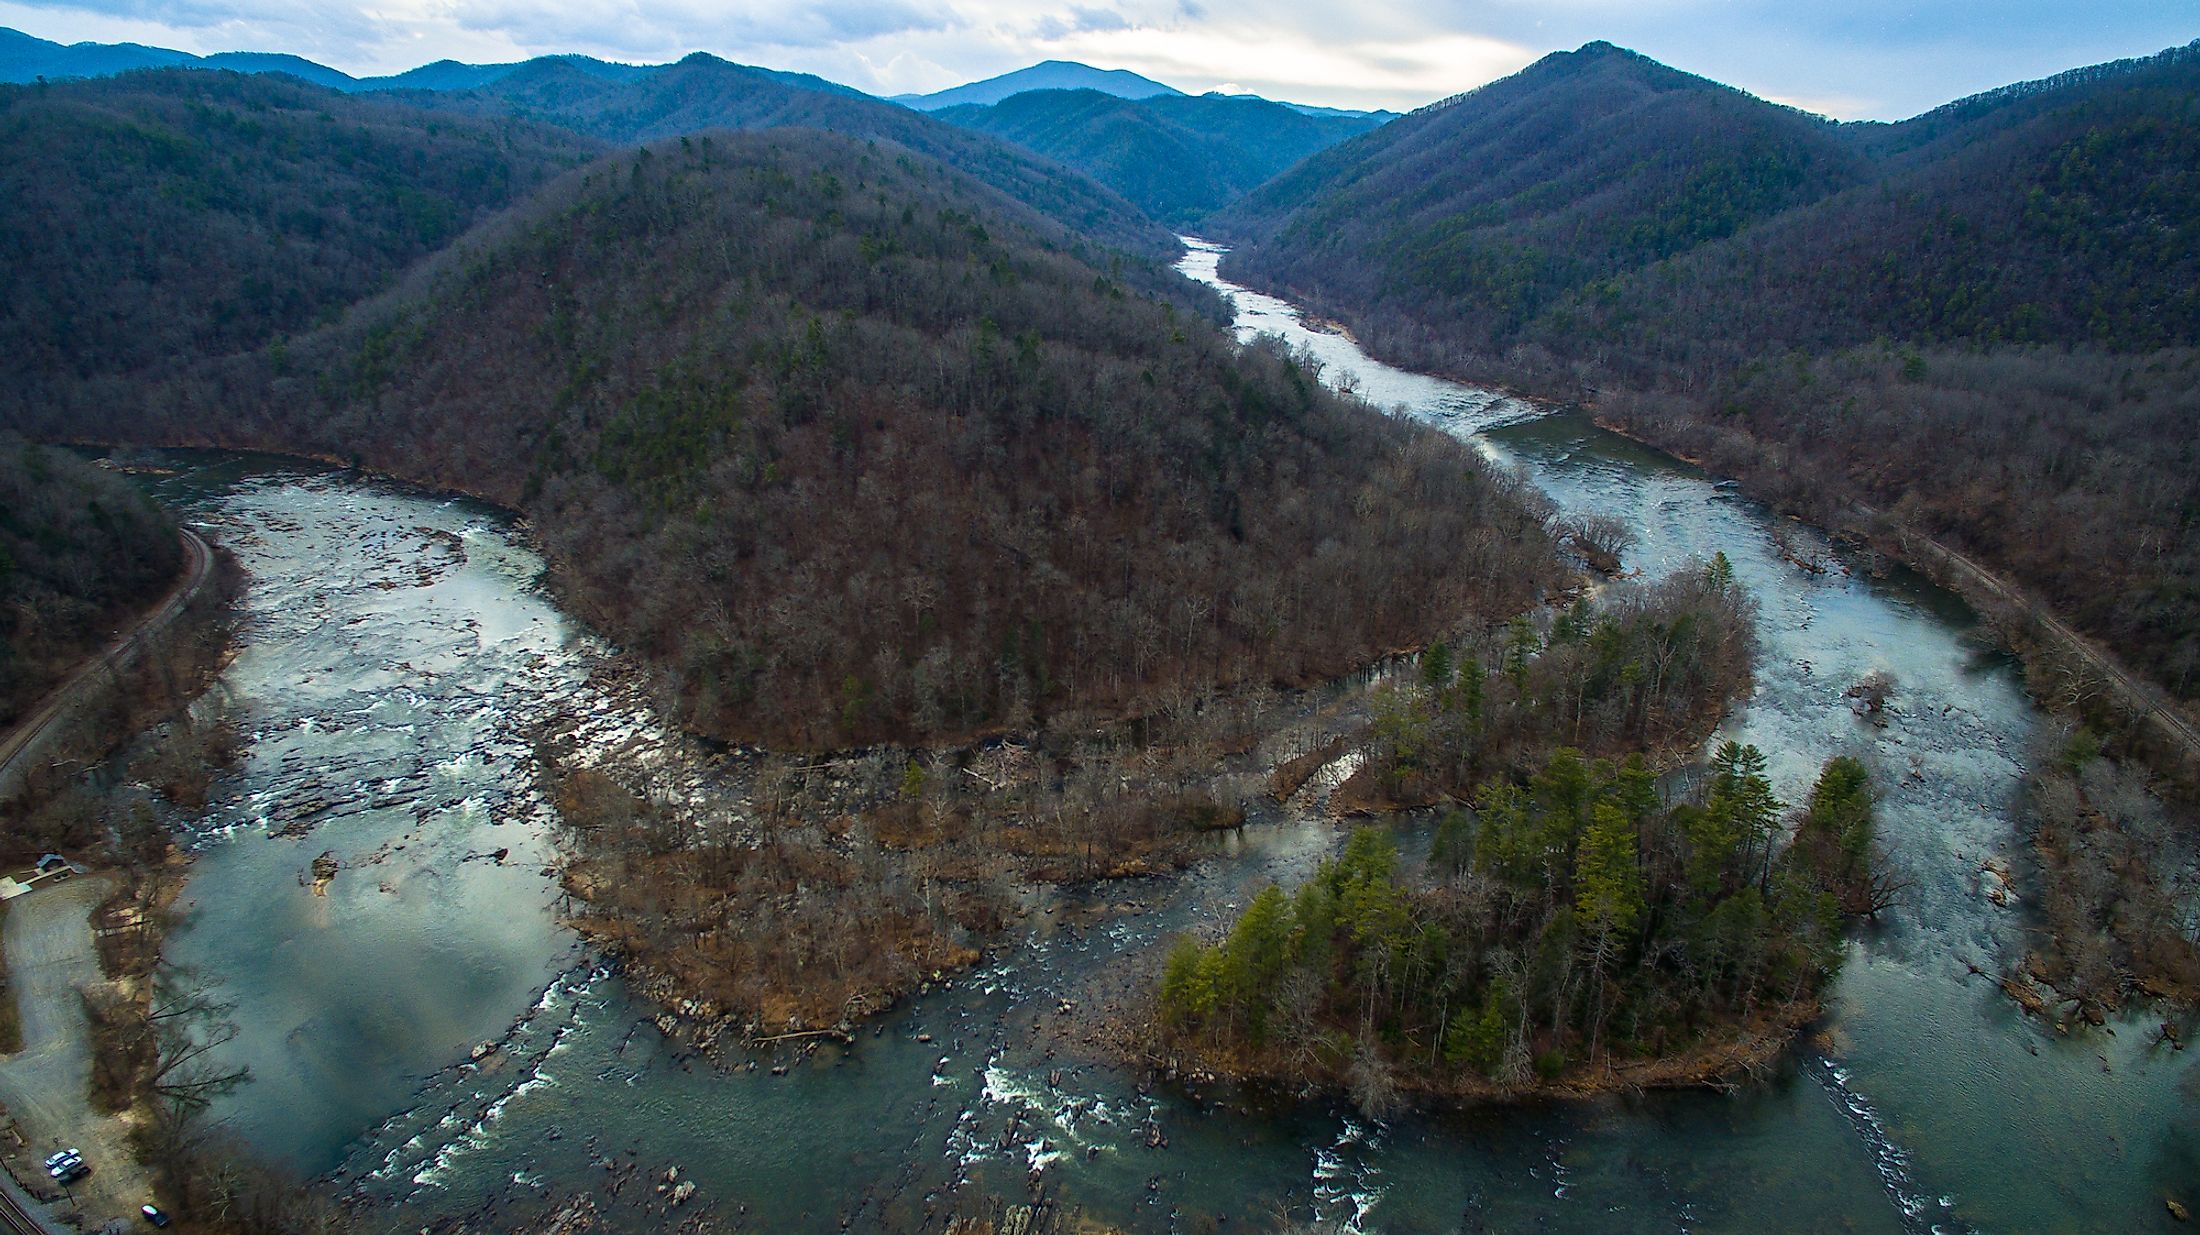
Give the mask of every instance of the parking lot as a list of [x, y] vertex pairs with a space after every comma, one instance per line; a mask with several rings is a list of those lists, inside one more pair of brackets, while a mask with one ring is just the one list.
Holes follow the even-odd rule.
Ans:
[[[151, 1199], [149, 1187], [130, 1154], [125, 1120], [93, 1111], [87, 1102], [90, 1062], [87, 1022], [79, 992], [86, 985], [102, 982], [89, 915], [113, 890], [108, 878], [91, 876], [42, 883], [36, 890], [10, 900], [4, 924], [4, 950], [11, 987], [17, 1000], [24, 1049], [0, 1058], [0, 1103], [29, 1146], [15, 1161], [15, 1175], [42, 1199], [57, 1198], [55, 1212], [65, 1215], [80, 1207], [86, 1229], [95, 1230], [110, 1220], [134, 1221], [138, 1206]], [[43, 1160], [55, 1150], [78, 1147], [92, 1171], [65, 1192], [45, 1176]]]

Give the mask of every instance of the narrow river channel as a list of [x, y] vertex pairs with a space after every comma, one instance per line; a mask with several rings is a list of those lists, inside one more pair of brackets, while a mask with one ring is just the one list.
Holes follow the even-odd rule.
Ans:
[[[371, 1226], [411, 1232], [442, 1216], [481, 1215], [518, 1227], [576, 1191], [598, 1191], [613, 1225], [650, 1230], [668, 1219], [657, 1185], [673, 1167], [728, 1229], [833, 1231], [935, 1227], [981, 1198], [1050, 1199], [1133, 1231], [1268, 1229], [1293, 1221], [1357, 1231], [2077, 1231], [2174, 1229], [2161, 1197], [2200, 1179], [2200, 1053], [2151, 1048], [2145, 1014], [2065, 1037], [2024, 1019], [1970, 965], [1995, 973], [2029, 928], [2024, 908], [1990, 901], [1981, 867], [2022, 852], [2014, 798], [2039, 717], [1958, 601], [1905, 572], [1803, 574], [1772, 550], [1774, 518], [1689, 468], [1564, 415], [1372, 362], [1342, 335], [1307, 328], [1288, 304], [1222, 282], [1215, 248], [1195, 242], [1182, 270], [1235, 295], [1241, 333], [1281, 333], [1380, 406], [1401, 406], [1527, 473], [1564, 508], [1618, 513], [1638, 531], [1632, 563], [1653, 574], [1723, 549], [1761, 606], [1759, 682], [1727, 733], [1762, 747], [1790, 800], [1833, 753], [1864, 758], [1883, 789], [1882, 831], [1916, 888], [1889, 922], [1857, 939], [1824, 1024], [1775, 1075], [1733, 1094], [1693, 1093], [1372, 1121], [1327, 1100], [1178, 1091], [1082, 1056], [1054, 1014], [1062, 1000], [1107, 999], [1114, 964], [1177, 931], [1226, 917], [1265, 881], [1295, 882], [1342, 839], [1335, 824], [1285, 813], [1184, 875], [1056, 896], [980, 968], [866, 1028], [854, 1049], [729, 1072], [680, 1053], [615, 977], [592, 971], [558, 917], [528, 733], [544, 721], [577, 717], [590, 742], [645, 751], [663, 738], [597, 643], [561, 616], [538, 584], [541, 565], [506, 516], [469, 503], [267, 460], [202, 460], [162, 488], [250, 568], [240, 654], [219, 688], [247, 735], [247, 760], [202, 833], [175, 955], [217, 984], [243, 1030], [228, 1052], [257, 1075], [219, 1111], [248, 1142], [360, 1202]], [[1886, 728], [1852, 718], [1841, 692], [1875, 668], [1899, 682]], [[313, 859], [327, 852], [340, 866], [315, 889]]]

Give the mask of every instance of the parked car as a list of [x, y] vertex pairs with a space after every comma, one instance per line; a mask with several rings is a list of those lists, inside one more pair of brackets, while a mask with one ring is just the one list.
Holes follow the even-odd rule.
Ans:
[[53, 1179], [64, 1185], [70, 1184], [90, 1174], [92, 1169], [80, 1158], [69, 1160], [58, 1168], [52, 1168]]
[[150, 1204], [143, 1204], [140, 1211], [145, 1220], [157, 1228], [163, 1228], [169, 1225], [171, 1220], [167, 1214], [154, 1205]]

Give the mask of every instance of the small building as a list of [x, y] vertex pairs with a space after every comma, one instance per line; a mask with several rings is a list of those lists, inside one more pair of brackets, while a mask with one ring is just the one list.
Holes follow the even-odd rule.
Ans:
[[68, 869], [70, 865], [67, 860], [57, 853], [47, 853], [39, 858], [35, 868], [37, 873], [41, 875], [49, 874]]

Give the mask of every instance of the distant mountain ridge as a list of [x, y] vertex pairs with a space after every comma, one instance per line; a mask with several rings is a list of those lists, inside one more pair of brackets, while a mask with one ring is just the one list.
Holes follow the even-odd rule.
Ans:
[[930, 93], [888, 96], [888, 100], [922, 111], [940, 111], [952, 108], [996, 105], [1025, 94], [1040, 92], [1088, 91], [1132, 101], [1199, 98], [1266, 102], [1312, 117], [1362, 119], [1379, 123], [1399, 114], [1385, 110], [1366, 111], [1273, 100], [1254, 94], [1227, 94], [1214, 90], [1200, 97], [1128, 70], [1107, 70], [1072, 61], [1049, 60], [1020, 70]]
[[1353, 115], [1319, 115], [1251, 96], [1169, 94], [1133, 99], [1087, 90], [1029, 90], [990, 105], [959, 105], [932, 113], [953, 125], [991, 134], [1068, 165], [1113, 188], [1152, 217], [1173, 226], [1187, 226], [1313, 153], [1377, 126], [1379, 119]]
[[[1386, 109], [1365, 110], [1305, 104], [1281, 100], [1273, 100], [1283, 106], [1305, 115], [1317, 117], [1332, 117], [1365, 119], [1377, 122], [1386, 122], [1404, 114]], [[1252, 99], [1266, 101], [1264, 96], [1249, 94], [1225, 94], [1216, 90], [1200, 97], [1235, 99]]]
[[[351, 93], [394, 90], [457, 91], [480, 89], [534, 66], [550, 63], [563, 64], [585, 75], [611, 81], [629, 82], [673, 66], [617, 63], [573, 53], [540, 56], [529, 60], [475, 65], [446, 58], [390, 75], [359, 78], [300, 56], [285, 53], [237, 51], [201, 55], [135, 44], [57, 43], [0, 26], [0, 82], [26, 84], [42, 78], [57, 81], [103, 77], [146, 68], [208, 68], [255, 74], [287, 74], [319, 86]], [[757, 67], [755, 71], [796, 87], [853, 95], [864, 92], [811, 75]]]
[[203, 57], [130, 45], [79, 44], [69, 47], [0, 29], [0, 79], [67, 81], [71, 74], [88, 79], [135, 71], [228, 68], [247, 74], [283, 74], [302, 79], [333, 75], [315, 84], [353, 95], [395, 97], [409, 106], [485, 118], [508, 117], [539, 121], [610, 143], [636, 143], [718, 129], [807, 127], [900, 144], [966, 171], [1104, 245], [1156, 259], [1178, 251], [1173, 236], [1102, 185], [1019, 149], [813, 75], [741, 65], [701, 52], [658, 67], [615, 64], [577, 55], [558, 55], [501, 65], [468, 65], [446, 59], [385, 78], [354, 79], [295, 57], [245, 52]]
[[702, 52], [622, 81], [555, 59], [535, 60], [479, 88], [465, 91], [413, 91], [397, 96], [414, 105], [478, 117], [509, 116], [552, 124], [616, 144], [633, 144], [721, 129], [812, 128], [866, 140], [892, 142], [966, 172], [1100, 244], [1158, 260], [1180, 251], [1173, 235], [1125, 200], [1085, 176], [990, 137], [961, 129], [928, 115], [816, 79], [735, 64]]
[[629, 81], [638, 79], [660, 67], [612, 63], [581, 55], [554, 55], [524, 61], [477, 65], [444, 59], [388, 76], [354, 80], [351, 86], [338, 88], [361, 90], [409, 90], [450, 91], [480, 89], [540, 63], [558, 63], [589, 76], [610, 81]]
[[1751, 223], [1862, 181], [1861, 159], [1836, 135], [1835, 125], [1598, 41], [1542, 59], [1520, 73], [1432, 105], [1311, 157], [1258, 188], [1212, 221], [1213, 234], [1238, 246], [1231, 266], [1366, 315], [1442, 323], [1460, 346], [1503, 348], [1522, 326], [1591, 284], [1732, 234]]
[[[606, 61], [576, 53], [551, 54], [522, 61], [478, 64], [442, 59], [394, 74], [362, 78], [290, 53], [235, 51], [202, 55], [137, 44], [59, 43], [0, 26], [0, 83], [28, 84], [41, 78], [56, 81], [103, 77], [140, 69], [190, 67], [291, 75], [320, 86], [347, 92], [394, 90], [457, 91], [481, 89], [532, 66], [561, 62], [587, 75], [614, 81], [632, 81], [677, 64], [632, 64]], [[903, 94], [886, 99], [922, 112], [960, 105], [995, 103], [1019, 93], [1037, 90], [1092, 90], [1128, 99], [1186, 95], [1183, 91], [1126, 70], [1102, 70], [1076, 62], [1047, 61], [1022, 70], [928, 94]], [[810, 74], [749, 66], [790, 86], [875, 98], [858, 89]], [[1310, 116], [1392, 118], [1396, 113], [1359, 111], [1280, 101], [1280, 105]], [[1211, 96], [1256, 99], [1255, 95]]]
[[69, 46], [37, 38], [11, 28], [0, 27], [0, 80], [28, 83], [42, 76], [54, 79], [106, 76], [141, 68], [169, 67], [199, 60], [190, 54], [135, 44], [101, 44], [86, 42]]
[[1071, 61], [1048, 60], [1023, 69], [931, 93], [894, 95], [889, 100], [924, 112], [965, 105], [992, 105], [1022, 93], [1044, 90], [1086, 90], [1133, 100], [1162, 96], [1182, 96], [1185, 92], [1128, 70], [1106, 70]]

